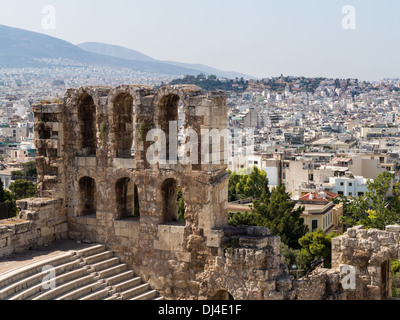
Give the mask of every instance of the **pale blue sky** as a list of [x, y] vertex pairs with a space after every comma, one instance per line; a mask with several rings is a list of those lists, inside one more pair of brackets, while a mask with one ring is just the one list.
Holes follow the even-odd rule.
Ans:
[[[200, 63], [224, 70], [232, 70], [260, 77], [286, 75], [319, 76], [346, 78], [351, 77], [363, 80], [376, 80], [386, 77], [400, 77], [400, 0], [246, 0], [149, 0], [143, 1], [114, 0], [110, 1], [68, 0], [0, 0], [0, 24], [43, 33], [77, 44], [82, 42], [93, 41], [124, 46], [162, 60], [172, 60], [190, 63]], [[342, 28], [342, 7], [350, 4], [356, 8], [356, 30], [346, 30]], [[56, 10], [56, 30], [46, 30], [42, 28], [42, 9], [44, 5], [53, 5]]]

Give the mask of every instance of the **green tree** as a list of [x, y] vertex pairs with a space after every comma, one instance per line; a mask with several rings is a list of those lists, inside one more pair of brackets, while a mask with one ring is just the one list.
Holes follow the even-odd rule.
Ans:
[[228, 187], [228, 197], [230, 202], [242, 199], [251, 198], [259, 199], [264, 191], [268, 190], [269, 191], [268, 187], [269, 183], [266, 172], [255, 166], [253, 168], [249, 168], [241, 170], [237, 173], [228, 171], [231, 175]]
[[260, 200], [254, 202], [254, 209], [259, 221], [258, 225], [265, 226], [270, 230], [272, 234], [281, 237], [281, 241], [293, 249], [299, 249], [299, 244], [298, 240], [308, 232], [308, 227], [304, 224], [304, 220], [301, 216], [304, 210], [304, 207], [295, 208], [296, 204], [295, 202], [291, 201], [289, 194], [287, 193], [284, 185], [279, 185], [270, 192], [266, 189], [260, 199]]
[[271, 192], [269, 188], [269, 183], [266, 172], [255, 167], [253, 168], [248, 168], [236, 173], [231, 173], [228, 189], [228, 193], [229, 201], [233, 201], [248, 198], [254, 198], [253, 205], [254, 209], [252, 213], [229, 213], [229, 224], [233, 226], [243, 225], [260, 226], [269, 228], [272, 234], [280, 236], [283, 243], [294, 249], [299, 249], [298, 239], [305, 235], [308, 230], [301, 215], [305, 211], [303, 207], [295, 208], [296, 204], [290, 199], [290, 195], [286, 191], [285, 186], [281, 185], [275, 188]]
[[239, 226], [243, 225], [252, 226], [258, 226], [258, 224], [259, 220], [255, 214], [245, 212], [247, 213], [229, 213], [229, 225], [234, 226]]
[[24, 171], [24, 175], [27, 177], [36, 177], [37, 175], [36, 161], [30, 161], [23, 164]]
[[326, 235], [322, 230], [318, 229], [317, 231], [307, 234], [298, 240], [301, 247], [299, 254], [297, 258], [297, 263], [300, 268], [304, 269], [308, 269], [311, 262], [323, 257], [325, 261], [325, 267], [331, 267], [331, 255], [332, 239], [337, 235], [333, 234]]
[[299, 250], [292, 249], [288, 246], [282, 242], [280, 248], [281, 254], [284, 258], [284, 262], [289, 268], [290, 269], [292, 265], [296, 265], [297, 263], [297, 259], [299, 254]]
[[399, 298], [400, 298], [400, 261], [395, 260], [393, 261], [392, 262], [392, 297]]
[[182, 190], [179, 186], [178, 191], [178, 220], [182, 220], [181, 221], [185, 220], [185, 206], [182, 194]]
[[5, 201], [5, 196], [4, 185], [2, 179], [0, 179], [0, 203], [4, 203]]
[[228, 188], [228, 201], [231, 202], [238, 200], [238, 196], [236, 192], [236, 187], [239, 182], [241, 177], [234, 172], [232, 174], [232, 172], [228, 170], [228, 172], [231, 176], [230, 177]]
[[394, 185], [393, 192], [393, 197], [388, 197], [388, 194], [391, 189], [394, 174], [387, 172], [382, 172], [376, 179], [367, 182], [367, 191], [364, 196], [350, 197], [346, 201], [344, 209], [344, 217], [342, 217], [342, 221], [349, 227], [357, 225], [363, 225], [367, 228], [375, 228], [384, 230], [386, 225], [395, 224], [400, 222], [400, 184], [398, 183]]
[[31, 182], [29, 182], [25, 180], [16, 180], [16, 181], [10, 184], [9, 188], [11, 191], [13, 195], [15, 200], [19, 200], [27, 198], [31, 198], [36, 196], [36, 185]]

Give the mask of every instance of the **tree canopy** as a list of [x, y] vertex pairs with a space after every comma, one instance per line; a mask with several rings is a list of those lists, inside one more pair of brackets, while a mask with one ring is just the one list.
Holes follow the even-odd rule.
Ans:
[[314, 232], [307, 234], [298, 240], [301, 248], [297, 257], [297, 263], [299, 268], [304, 269], [309, 269], [310, 264], [314, 261], [323, 257], [325, 262], [325, 267], [330, 267], [331, 263], [331, 255], [332, 239], [337, 235], [333, 233], [328, 235], [327, 235], [321, 230], [319, 229]]
[[244, 175], [245, 171], [237, 173], [231, 173], [231, 177], [229, 185], [229, 200], [233, 201], [247, 198], [251, 198], [255, 199], [253, 203], [254, 210], [250, 213], [231, 213], [229, 219], [229, 224], [234, 226], [243, 225], [260, 226], [267, 227], [273, 235], [280, 236], [283, 243], [294, 249], [298, 249], [300, 246], [297, 240], [307, 233], [308, 229], [304, 224], [304, 220], [301, 216], [305, 208], [301, 207], [295, 208], [296, 204], [291, 199], [284, 186], [280, 185], [274, 188], [270, 191], [267, 175], [264, 171], [254, 167], [248, 175]]
[[[375, 228], [384, 230], [387, 225], [400, 223], [400, 183], [394, 183], [393, 185], [394, 174], [387, 172], [383, 172], [375, 179], [367, 182], [367, 187], [368, 191], [362, 196], [354, 197], [344, 197], [344, 216], [341, 221], [349, 227], [357, 225], [362, 225], [367, 228]], [[392, 192], [393, 196], [390, 196], [391, 190]]]

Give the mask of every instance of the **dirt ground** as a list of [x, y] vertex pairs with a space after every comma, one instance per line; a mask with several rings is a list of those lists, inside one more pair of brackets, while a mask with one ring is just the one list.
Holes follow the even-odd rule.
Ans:
[[11, 255], [11, 256], [0, 258], [0, 275], [15, 269], [17, 269], [50, 257], [65, 253], [69, 251], [80, 250], [92, 245], [94, 244], [86, 244], [82, 243], [78, 244], [77, 242], [70, 240], [59, 242], [48, 246], [28, 251], [24, 253]]

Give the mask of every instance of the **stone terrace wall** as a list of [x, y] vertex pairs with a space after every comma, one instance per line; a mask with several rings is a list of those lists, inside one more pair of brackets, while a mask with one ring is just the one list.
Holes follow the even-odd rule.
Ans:
[[37, 248], [45, 245], [49, 245], [57, 241], [68, 239], [68, 227], [66, 219], [65, 210], [63, 214], [61, 200], [38, 198], [20, 201], [17, 204], [21, 211], [19, 215], [18, 219], [13, 219], [0, 221], [0, 257], [21, 253], [31, 249]]

